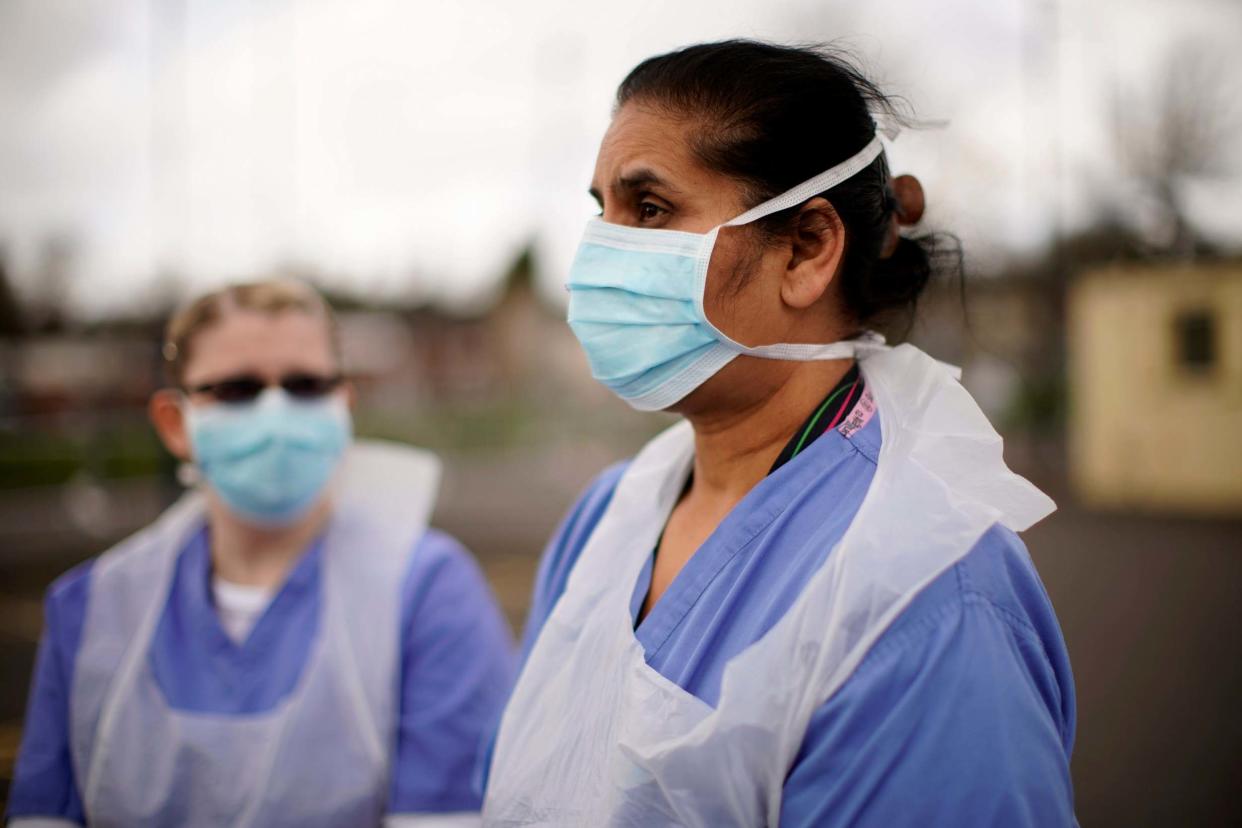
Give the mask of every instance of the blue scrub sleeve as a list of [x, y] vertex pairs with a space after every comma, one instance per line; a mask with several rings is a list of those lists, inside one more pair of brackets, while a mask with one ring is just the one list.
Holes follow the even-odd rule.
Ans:
[[1073, 723], [1064, 721], [1064, 711], [1073, 707], [1061, 700], [1057, 674], [1037, 632], [1022, 618], [979, 594], [967, 592], [931, 613], [919, 615], [917, 623], [886, 633], [848, 682], [814, 716], [784, 789], [781, 826], [899, 826], [954, 825], [1057, 826], [1076, 825], [1069, 768]]
[[473, 775], [483, 745], [498, 718], [511, 686], [515, 660], [511, 634], [484, 577], [469, 553], [450, 536], [434, 530], [428, 532], [414, 554], [405, 587], [400, 713], [389, 812], [422, 814], [478, 811], [482, 801], [473, 784]]
[[9, 795], [7, 818], [38, 817], [62, 819], [72, 823], [85, 824], [85, 818], [74, 774], [69, 743], [69, 697], [73, 679], [73, 665], [81, 638], [90, 583], [89, 574], [93, 561], [89, 561], [62, 575], [48, 590], [45, 600], [45, 625], [39, 643], [20, 747]]

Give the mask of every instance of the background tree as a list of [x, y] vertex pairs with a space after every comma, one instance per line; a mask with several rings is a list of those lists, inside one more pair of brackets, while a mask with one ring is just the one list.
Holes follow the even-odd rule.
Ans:
[[1232, 76], [1225, 56], [1206, 43], [1188, 39], [1171, 50], [1162, 67], [1140, 89], [1127, 92], [1118, 91], [1113, 98], [1113, 133], [1123, 169], [1138, 182], [1160, 211], [1161, 230], [1153, 240], [1156, 252], [1187, 258], [1212, 252], [1187, 218], [1184, 191], [1187, 179], [1225, 174], [1230, 164], [1231, 138], [1242, 124], [1236, 99], [1236, 87], [1227, 82]]

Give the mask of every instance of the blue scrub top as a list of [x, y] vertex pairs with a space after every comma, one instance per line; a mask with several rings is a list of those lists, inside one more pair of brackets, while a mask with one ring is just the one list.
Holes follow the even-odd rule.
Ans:
[[[854, 674], [813, 716], [783, 790], [781, 826], [1005, 825], [1050, 827], [1075, 824], [1069, 765], [1075, 726], [1074, 690], [1065, 644], [1048, 598], [1024, 545], [1012, 531], [995, 525], [966, 557], [923, 590], [878, 640]], [[651, 667], [710, 705], [717, 703], [723, 671], [729, 660], [762, 636], [782, 617], [852, 520], [874, 476], [880, 444], [879, 415], [850, 437], [831, 429], [767, 478], [737, 506], [689, 561], [634, 632]], [[571, 569], [607, 506], [625, 466], [608, 469], [587, 489], [550, 542], [540, 567], [523, 647], [525, 657], [564, 588]], [[810, 525], [831, 528], [830, 542], [814, 548], [796, 535]], [[634, 587], [631, 608], [635, 619], [650, 586], [650, 562]], [[754, 514], [777, 510], [781, 518], [756, 523]]]
[[[388, 812], [429, 814], [479, 810], [482, 800], [471, 783], [482, 741], [495, 724], [510, 688], [514, 661], [510, 633], [485, 580], [469, 553], [449, 535], [430, 529], [416, 546], [403, 584], [399, 718]], [[220, 626], [210, 595], [210, 560], [205, 529], [179, 554], [170, 597], [153, 638], [149, 658], [156, 682], [171, 706], [182, 711], [242, 715], [270, 710], [294, 689], [317, 632], [320, 614], [321, 543], [308, 548], [244, 642], [236, 645]], [[51, 817], [85, 823], [68, 745], [69, 694], [90, 591], [92, 560], [60, 577], [47, 592], [45, 632], [40, 642], [20, 752], [10, 793], [8, 817]]]

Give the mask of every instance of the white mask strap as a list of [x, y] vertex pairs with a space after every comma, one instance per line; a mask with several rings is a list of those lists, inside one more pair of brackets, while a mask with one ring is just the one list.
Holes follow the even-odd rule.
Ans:
[[878, 133], [866, 146], [853, 156], [784, 193], [754, 207], [728, 222], [724, 226], [734, 226], [743, 225], [772, 214], [798, 205], [810, 198], [826, 191], [851, 178], [871, 163], [884, 150]]
[[884, 150], [879, 136], [884, 135], [889, 141], [895, 141], [903, 129], [902, 123], [921, 129], [940, 129], [948, 126], [949, 120], [924, 120], [914, 121], [908, 117], [899, 121], [897, 117], [884, 112], [873, 113], [876, 132], [871, 141], [853, 156], [786, 192], [756, 206], [721, 226], [743, 225], [801, 203], [834, 187], [855, 175], [871, 163]]

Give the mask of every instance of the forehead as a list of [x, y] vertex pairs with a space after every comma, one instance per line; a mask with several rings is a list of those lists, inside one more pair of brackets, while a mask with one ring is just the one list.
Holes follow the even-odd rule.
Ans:
[[190, 355], [183, 375], [187, 385], [216, 380], [232, 374], [252, 372], [271, 379], [292, 371], [329, 372], [337, 370], [337, 359], [327, 321], [323, 317], [300, 310], [283, 310], [272, 313], [245, 309], [236, 309], [228, 311], [217, 321], [194, 334], [190, 343]]
[[691, 116], [675, 117], [655, 107], [629, 102], [616, 112], [601, 143], [594, 174], [593, 187], [601, 192], [611, 189], [641, 173], [649, 173], [680, 188], [699, 191], [731, 187], [732, 183], [728, 178], [706, 168], [698, 159], [693, 150], [692, 139], [704, 126]]

